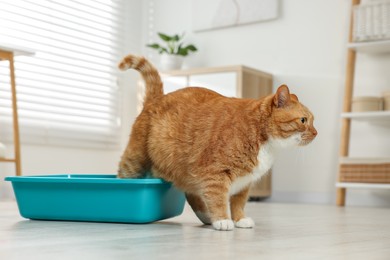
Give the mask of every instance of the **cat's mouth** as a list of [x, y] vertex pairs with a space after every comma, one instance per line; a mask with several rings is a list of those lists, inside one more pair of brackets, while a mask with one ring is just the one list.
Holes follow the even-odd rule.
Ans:
[[301, 146], [305, 146], [309, 144], [314, 140], [312, 139], [310, 140], [301, 140], [301, 142], [297, 145]]
[[298, 145], [300, 146], [304, 146], [309, 144], [316, 138], [307, 138], [303, 137], [299, 143]]

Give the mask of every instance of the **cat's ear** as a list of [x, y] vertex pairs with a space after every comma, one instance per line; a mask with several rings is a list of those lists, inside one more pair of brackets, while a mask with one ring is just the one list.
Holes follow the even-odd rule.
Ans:
[[289, 88], [285, 85], [281, 85], [277, 90], [276, 94], [274, 96], [274, 105], [277, 107], [283, 107], [287, 105], [290, 101], [290, 95]]
[[292, 100], [299, 101], [298, 97], [294, 94], [290, 94], [291, 101]]

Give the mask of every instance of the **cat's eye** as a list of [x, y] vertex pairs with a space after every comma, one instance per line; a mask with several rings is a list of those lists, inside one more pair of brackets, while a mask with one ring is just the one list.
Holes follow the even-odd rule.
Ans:
[[302, 117], [300, 120], [302, 124], [303, 122], [303, 124], [307, 122], [307, 118], [306, 117]]

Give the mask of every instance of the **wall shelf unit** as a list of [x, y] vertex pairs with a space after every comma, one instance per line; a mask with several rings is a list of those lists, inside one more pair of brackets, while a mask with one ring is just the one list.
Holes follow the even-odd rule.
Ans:
[[342, 113], [340, 117], [345, 118], [352, 119], [358, 121], [363, 121], [375, 123], [375, 122], [384, 123], [390, 124], [390, 111], [377, 111], [373, 112], [350, 112]]
[[343, 104], [343, 113], [341, 114], [342, 122], [341, 131], [340, 154], [339, 171], [336, 184], [337, 191], [336, 204], [344, 207], [346, 199], [346, 188], [377, 189], [390, 189], [390, 158], [382, 158], [381, 160], [373, 158], [358, 159], [349, 157], [349, 151], [351, 124], [352, 121], [360, 121], [375, 124], [382, 124], [390, 127], [390, 111], [364, 112], [351, 112], [354, 85], [356, 58], [357, 53], [373, 54], [374, 55], [386, 53], [390, 53], [390, 40], [363, 42], [352, 42], [353, 36], [353, 7], [360, 4], [360, 0], [351, 0], [352, 4], [350, 21], [349, 40], [347, 54], [346, 75]]
[[337, 182], [336, 185], [337, 188], [356, 188], [361, 189], [359, 188], [372, 189], [390, 189], [390, 184], [381, 184], [363, 183], [355, 183], [341, 182]]
[[362, 53], [373, 53], [371, 54], [380, 53], [386, 53], [390, 52], [390, 40], [384, 40], [382, 41], [360, 42], [358, 43], [350, 43], [348, 44], [348, 48]]

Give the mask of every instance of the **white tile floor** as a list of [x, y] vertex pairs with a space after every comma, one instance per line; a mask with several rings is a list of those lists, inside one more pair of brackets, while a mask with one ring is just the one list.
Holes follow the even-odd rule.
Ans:
[[8, 260], [17, 259], [164, 259], [313, 259], [390, 259], [390, 208], [362, 208], [352, 207], [340, 208], [333, 206], [285, 204], [253, 203], [247, 204], [247, 212], [256, 222], [255, 229], [236, 229], [230, 232], [215, 231], [208, 226], [202, 226], [190, 209], [186, 207], [184, 212], [181, 216], [168, 220], [151, 224], [141, 225], [73, 222], [41, 221], [30, 221], [19, 216], [15, 202], [0, 202], [0, 259]]

